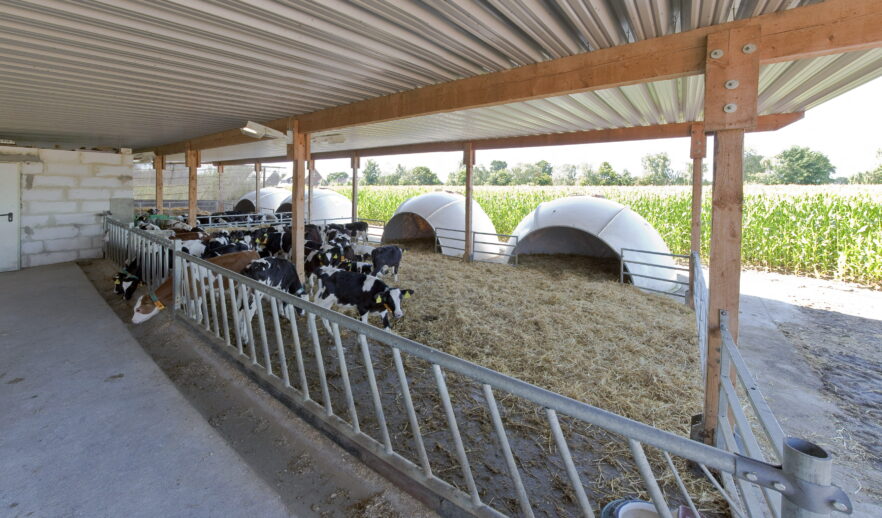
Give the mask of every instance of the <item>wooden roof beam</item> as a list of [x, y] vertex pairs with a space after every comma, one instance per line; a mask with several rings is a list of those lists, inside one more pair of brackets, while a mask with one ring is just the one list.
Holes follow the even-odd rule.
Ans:
[[[500, 149], [585, 144], [686, 137], [691, 137], [692, 122], [621, 128], [564, 133], [475, 140], [422, 143], [349, 150], [312, 153], [311, 157], [316, 160], [348, 158], [355, 154], [364, 157], [436, 152], [458, 152], [463, 150], [466, 143], [471, 142], [476, 150]], [[803, 118], [804, 112], [789, 113], [758, 116], [757, 126], [752, 132], [775, 131]], [[272, 159], [262, 159], [266, 163]]]

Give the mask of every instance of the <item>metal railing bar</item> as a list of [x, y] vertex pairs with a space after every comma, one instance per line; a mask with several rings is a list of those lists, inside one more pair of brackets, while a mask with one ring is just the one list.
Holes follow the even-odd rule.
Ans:
[[622, 263], [629, 264], [643, 265], [670, 270], [683, 271], [687, 272], [691, 270], [687, 267], [673, 266], [663, 265], [652, 263], [630, 260], [626, 259], [622, 259]]
[[694, 517], [699, 517], [701, 516], [695, 506], [690, 494], [686, 488], [678, 471], [670, 455], [667, 451], [662, 450], [662, 451], [670, 470], [681, 493], [685, 499], [689, 508], [692, 512]]
[[310, 401], [311, 399], [305, 371], [305, 366], [302, 353], [299, 331], [299, 327], [296, 321], [295, 315], [296, 311], [292, 305], [286, 306], [287, 317], [289, 321], [293, 340], [295, 355], [295, 360], [297, 367], [300, 384], [300, 390], [305, 400]]
[[292, 295], [266, 286], [234, 272], [223, 269], [196, 257], [189, 260], [223, 271], [224, 275], [256, 290], [278, 298], [284, 302], [307, 311], [310, 315], [329, 319], [358, 334], [400, 350], [430, 363], [437, 364], [443, 368], [525, 399], [618, 434], [634, 438], [639, 441], [668, 451], [675, 455], [699, 462], [712, 468], [731, 472], [735, 472], [735, 456], [708, 445], [635, 421], [505, 375], [392, 333], [383, 330], [332, 310], [326, 309]]
[[240, 282], [239, 284], [245, 316], [243, 317], [242, 322], [249, 347], [250, 356], [252, 365], [257, 365], [256, 345], [252, 325], [253, 316], [251, 310], [248, 293], [249, 288], [247, 284]]
[[775, 417], [741, 355], [735, 346], [728, 328], [728, 322], [721, 322], [722, 346], [724, 355], [729, 357], [734, 364], [737, 376], [745, 390], [749, 401], [776, 455], [779, 460], [783, 458], [784, 433], [780, 425]]
[[628, 248], [620, 248], [621, 252], [629, 251], [649, 254], [663, 256], [668, 256], [682, 258], [689, 258], [689, 255], [681, 254], [677, 254], [644, 250]]
[[436, 364], [432, 364], [432, 366], [436, 382], [448, 422], [448, 426], [453, 438], [457, 455], [462, 471], [473, 505], [478, 506], [482, 504], [466, 453], [448, 391], [443, 372], [440, 365]]
[[322, 353], [315, 320], [317, 316], [313, 313], [309, 313], [307, 319], [309, 330], [312, 337], [314, 353], [320, 380], [324, 409], [327, 416], [333, 415], [333, 410], [324, 366]]
[[[210, 318], [208, 306], [208, 288], [206, 284], [206, 280], [205, 275], [202, 274], [203, 267], [196, 265], [196, 271], [198, 275], [197, 281], [200, 288], [196, 293], [201, 304], [202, 312], [202, 322], [207, 332], [211, 332], [210, 323]], [[207, 274], [208, 269], [205, 270]]]
[[[739, 404], [731, 404], [740, 402], [734, 387], [730, 381], [727, 368], [721, 377], [721, 386], [725, 394], [727, 408], [720, 410], [727, 413], [720, 421], [720, 426], [723, 430], [723, 437], [726, 442], [726, 450], [735, 451], [758, 460], [766, 461], [761, 449], [742, 409]], [[775, 518], [780, 515], [780, 497], [776, 497], [776, 493], [768, 488], [759, 487], [772, 514]], [[755, 493], [757, 487], [751, 484], [748, 489], [744, 487], [745, 482], [738, 478], [737, 483], [752, 515], [751, 504], [748, 500], [748, 493]], [[728, 415], [732, 415], [735, 420], [735, 428], [733, 433]], [[736, 437], [736, 431], [741, 440]]]
[[[218, 318], [216, 295], [215, 280], [214, 275], [211, 271], [206, 269], [206, 274], [208, 281], [211, 314], [212, 320], [212, 324], [215, 336], [220, 339], [221, 337], [221, 330]], [[217, 275], [217, 279], [220, 280], [220, 275]]]
[[409, 387], [400, 352], [398, 348], [393, 347], [392, 350], [394, 362], [398, 376], [403, 396], [406, 411], [418, 454], [424, 473], [427, 477], [432, 477], [432, 471], [421, 433], [419, 424], [413, 403]]
[[[759, 495], [758, 488], [749, 482], [741, 479], [734, 479], [727, 473], [722, 473], [726, 485], [729, 489], [730, 495], [741, 494], [740, 500], [748, 517], [764, 517], [763, 508], [767, 506], [774, 513], [773, 504], [764, 497]], [[722, 433], [722, 439], [725, 449], [729, 451], [743, 451], [739, 447], [727, 417], [723, 416], [720, 420], [720, 424], [719, 429]], [[764, 500], [766, 506], [762, 505]]]
[[567, 443], [560, 426], [556, 411], [550, 408], [546, 408], [546, 414], [552, 434], [565, 467], [566, 472], [580, 508], [585, 518], [594, 518], [594, 514], [575, 466]]
[[524, 516], [531, 518], [534, 516], [526, 490], [521, 479], [519, 471], [512, 453], [492, 389], [488, 384], [482, 384], [484, 395], [489, 408], [494, 429], [505, 459], [508, 470], [512, 480], [521, 510]]
[[360, 427], [356, 409], [348, 371], [348, 367], [346, 363], [344, 350], [342, 344], [339, 331], [339, 327], [337, 323], [331, 323], [332, 330], [332, 334], [337, 354], [341, 377], [343, 382], [346, 401], [352, 428], [356, 433], [360, 432]]
[[287, 387], [291, 387], [286, 355], [279, 316], [278, 303], [276, 297], [271, 297], [270, 300], [271, 313], [273, 322], [273, 328], [277, 345], [277, 351], [283, 383]]
[[358, 340], [360, 344], [363, 360], [365, 367], [370, 389], [375, 412], [380, 429], [382, 442], [387, 454], [392, 454], [393, 450], [381, 398], [377, 384], [371, 356], [367, 340], [364, 335], [359, 335]]
[[221, 319], [223, 327], [223, 336], [226, 346], [232, 346], [229, 328], [228, 315], [226, 296], [224, 285], [224, 280], [222, 276], [218, 274], [218, 281], [219, 297], [221, 309]]
[[688, 282], [685, 281], [673, 280], [652, 276], [628, 272], [629, 271], [625, 271], [623, 275], [627, 276], [651, 279], [670, 283], [675, 284], [688, 286]]
[[650, 466], [644, 450], [642, 444], [635, 440], [629, 438], [628, 441], [631, 452], [646, 489], [650, 495], [650, 499], [659, 514], [662, 518], [673, 518], [667, 505], [667, 503]]
[[263, 294], [255, 293], [255, 304], [262, 349], [263, 355], [264, 367], [268, 375], [272, 376], [273, 372], [271, 364], [271, 360], [269, 346], [267, 336], [262, 302]]
[[240, 318], [238, 300], [236, 296], [237, 291], [235, 287], [235, 283], [233, 279], [229, 277], [228, 281], [230, 301], [234, 319], [233, 324], [237, 351], [240, 356], [244, 355], [243, 348], [243, 344], [241, 334], [241, 327], [242, 319]]
[[730, 510], [738, 518], [745, 518], [742, 510], [732, 499], [727, 492], [719, 483], [704, 464], [699, 463], [699, 466], [707, 478], [726, 501], [729, 504]]
[[644, 287], [638, 287], [639, 290], [643, 291], [647, 291], [661, 294], [671, 296], [682, 298], [686, 298], [686, 294], [667, 292], [669, 291], [660, 290]]

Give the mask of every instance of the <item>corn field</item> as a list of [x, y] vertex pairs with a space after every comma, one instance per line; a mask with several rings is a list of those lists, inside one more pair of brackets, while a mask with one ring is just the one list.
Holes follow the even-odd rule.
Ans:
[[[882, 288], [882, 186], [749, 186], [745, 187], [742, 259], [746, 266], [777, 271], [851, 281]], [[630, 207], [656, 228], [674, 253], [688, 253], [690, 245], [690, 217], [691, 195], [688, 187], [479, 187], [474, 188], [474, 197], [490, 217], [499, 233], [511, 233], [519, 222], [541, 202], [576, 194], [601, 195]], [[433, 186], [370, 187], [364, 186], [359, 189], [359, 216], [389, 220], [399, 205], [409, 197], [439, 189]], [[710, 188], [705, 188], [703, 199], [701, 256], [706, 259], [709, 255], [710, 222], [711, 218]], [[339, 192], [351, 197], [350, 188], [340, 187]], [[462, 192], [462, 187], [445, 187], [448, 190]]]

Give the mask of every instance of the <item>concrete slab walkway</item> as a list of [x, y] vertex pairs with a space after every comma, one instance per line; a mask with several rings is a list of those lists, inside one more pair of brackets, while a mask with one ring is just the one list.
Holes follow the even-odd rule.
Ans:
[[197, 411], [192, 408], [130, 334], [76, 264], [69, 263], [0, 274], [0, 486], [0, 516], [234, 516], [263, 517], [290, 515], [275, 491], [255, 475]]

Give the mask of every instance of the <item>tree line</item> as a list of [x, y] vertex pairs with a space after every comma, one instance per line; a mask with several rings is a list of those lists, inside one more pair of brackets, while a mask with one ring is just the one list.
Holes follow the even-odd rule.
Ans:
[[[692, 181], [692, 162], [686, 163], [682, 168], [674, 169], [668, 153], [646, 154], [642, 159], [642, 174], [634, 175], [626, 169], [617, 172], [609, 162], [604, 161], [596, 168], [590, 164], [567, 164], [554, 167], [544, 159], [531, 164], [517, 164], [510, 167], [506, 161], [494, 160], [488, 165], [477, 165], [472, 168], [472, 185], [575, 185], [620, 186], [643, 185], [690, 185]], [[881, 164], [873, 170], [859, 173], [847, 178], [834, 178], [835, 168], [825, 154], [805, 147], [793, 146], [772, 157], [766, 157], [751, 149], [745, 149], [743, 161], [744, 183], [770, 184], [882, 183], [882, 150], [876, 152]], [[384, 173], [375, 160], [368, 160], [358, 182], [364, 185], [440, 185], [444, 182], [427, 166], [419, 166], [409, 169], [399, 164], [392, 173]], [[327, 175], [322, 185], [340, 185], [351, 184], [350, 173], [337, 172]], [[450, 173], [446, 181], [447, 185], [465, 185], [466, 168], [461, 164], [458, 170]], [[703, 175], [706, 176], [707, 165], [703, 163]]]

